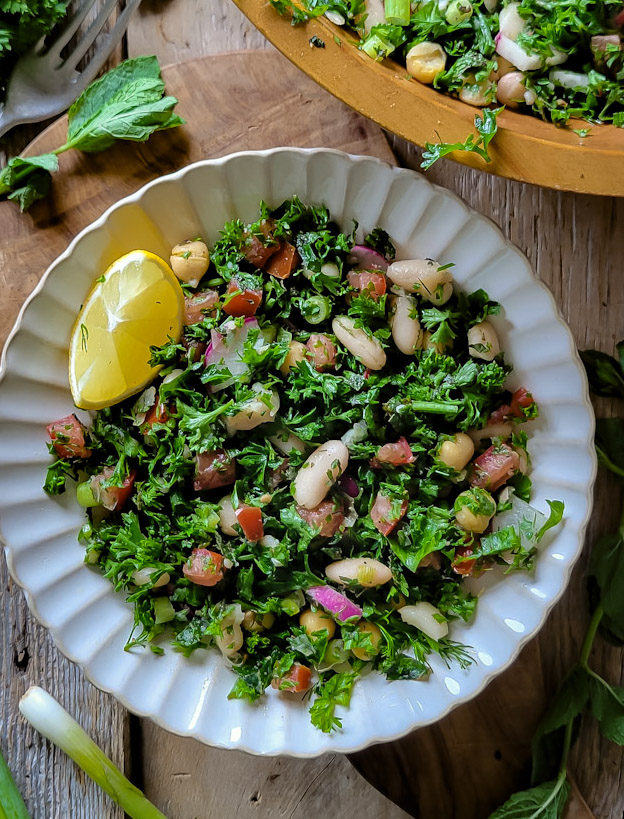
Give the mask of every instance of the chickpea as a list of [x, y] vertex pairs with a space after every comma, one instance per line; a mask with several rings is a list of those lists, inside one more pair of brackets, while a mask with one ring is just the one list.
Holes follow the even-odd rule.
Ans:
[[[134, 572], [131, 579], [136, 586], [143, 586], [151, 583], [151, 576], [159, 570], [153, 567], [145, 567]], [[170, 576], [166, 571], [156, 580], [152, 583], [152, 588], [159, 588], [169, 583], [170, 581]]]
[[490, 493], [478, 486], [460, 493], [455, 502], [454, 509], [456, 522], [462, 529], [480, 534], [484, 532], [496, 511], [496, 503]]
[[408, 52], [406, 56], [406, 66], [409, 74], [415, 79], [424, 84], [432, 84], [436, 76], [445, 69], [446, 61], [446, 54], [443, 48], [438, 43], [425, 41], [413, 46]]
[[280, 373], [284, 376], [288, 375], [290, 371], [306, 358], [307, 350], [306, 346], [302, 343], [297, 341], [290, 341], [288, 354], [282, 363], [279, 368]]
[[242, 628], [253, 633], [258, 633], [271, 628], [275, 620], [275, 616], [271, 611], [264, 614], [257, 613], [252, 611], [246, 611], [243, 616], [242, 624]]
[[459, 472], [465, 467], [472, 457], [475, 449], [474, 444], [470, 436], [462, 432], [458, 432], [450, 439], [444, 441], [439, 448], [437, 456], [438, 460]]
[[491, 79], [487, 78], [479, 82], [477, 82], [473, 74], [469, 74], [464, 77], [465, 81], [459, 92], [459, 96], [460, 100], [467, 104], [480, 107], [485, 106], [491, 103], [495, 96], [495, 86]]
[[447, 351], [449, 345], [438, 342], [433, 342], [431, 339], [431, 333], [428, 329], [423, 332], [422, 343], [422, 350], [434, 350], [437, 354], [442, 355]]
[[329, 615], [322, 611], [313, 611], [309, 608], [300, 613], [299, 621], [300, 625], [304, 628], [307, 634], [311, 637], [317, 632], [325, 630], [327, 633], [327, 640], [331, 639], [335, 635], [336, 626], [334, 621]]
[[355, 657], [366, 662], [379, 653], [379, 647], [382, 636], [380, 629], [373, 623], [364, 621], [358, 624], [357, 629], [360, 633], [366, 633], [370, 635], [372, 646], [372, 651], [363, 647], [358, 647], [352, 648], [352, 652]]
[[394, 262], [389, 266], [386, 275], [396, 285], [412, 293], [416, 293], [426, 300], [439, 307], [446, 303], [453, 294], [453, 277], [448, 268], [444, 268], [436, 261], [432, 259], [414, 259]]
[[170, 265], [175, 275], [181, 281], [196, 287], [201, 279], [208, 269], [210, 261], [208, 247], [204, 242], [196, 239], [187, 241], [177, 245], [171, 250]]
[[407, 602], [404, 596], [399, 592], [397, 598], [392, 598], [388, 603], [388, 607], [393, 611], [399, 610], [405, 606]]
[[526, 90], [524, 84], [524, 74], [519, 71], [513, 71], [502, 76], [498, 81], [496, 94], [498, 101], [507, 106], [515, 109], [519, 103], [524, 103], [525, 99], [524, 95]]
[[516, 71], [516, 69], [510, 61], [499, 55], [496, 56], [497, 69], [490, 75], [493, 80], [498, 80], [502, 77], [508, 74]]
[[468, 340], [469, 352], [472, 357], [487, 361], [492, 361], [500, 352], [500, 344], [495, 330], [491, 323], [486, 320], [469, 328], [467, 336]]

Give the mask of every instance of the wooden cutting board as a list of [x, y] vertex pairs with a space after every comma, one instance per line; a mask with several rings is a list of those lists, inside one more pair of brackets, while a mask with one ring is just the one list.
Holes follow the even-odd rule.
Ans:
[[[70, 154], [61, 156], [61, 171], [55, 179], [52, 197], [22, 216], [13, 203], [0, 202], [0, 345], [11, 327], [21, 305], [46, 268], [80, 230], [99, 216], [108, 206], [157, 176], [203, 158], [215, 157], [235, 151], [287, 145], [332, 147], [396, 162], [381, 130], [334, 99], [274, 52], [244, 53], [206, 57], [164, 70], [168, 91], [180, 98], [179, 113], [187, 119], [186, 127], [157, 135], [144, 145], [123, 144], [97, 155]], [[143, 788], [169, 816], [179, 819], [198, 817], [309, 817], [347, 815], [370, 819], [399, 819], [406, 814], [361, 780], [345, 758], [334, 754], [315, 760], [264, 759], [207, 748], [194, 741], [169, 735], [146, 720], [130, 723], [130, 742], [123, 747], [114, 735], [124, 729], [123, 712], [108, 696], [94, 691], [63, 657], [53, 658], [67, 672], [53, 674], [41, 663], [36, 676], [27, 681], [40, 683], [75, 708], [98, 712], [93, 735], [141, 778]], [[481, 819], [523, 782], [531, 733], [545, 705], [537, 643], [525, 647], [520, 659], [479, 697], [434, 726], [423, 729], [395, 743], [369, 749], [351, 757], [357, 768], [377, 787], [389, 793], [406, 810], [425, 819]], [[28, 148], [27, 154], [42, 153], [65, 142], [66, 121], [62, 117], [39, 136]], [[3, 593], [5, 610], [16, 620], [28, 619], [20, 592]], [[15, 674], [11, 662], [13, 646], [3, 646], [13, 703], [24, 686], [23, 676]], [[20, 723], [13, 726], [9, 748], [33, 743]], [[59, 677], [75, 687], [70, 698], [59, 687]], [[105, 816], [101, 809], [91, 808], [84, 816]], [[331, 798], [333, 809], [322, 807]], [[111, 731], [102, 730], [108, 719]], [[49, 755], [42, 764], [51, 766]]]

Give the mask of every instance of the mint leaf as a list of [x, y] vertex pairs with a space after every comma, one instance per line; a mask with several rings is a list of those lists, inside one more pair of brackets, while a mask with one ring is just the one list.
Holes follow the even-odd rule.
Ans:
[[553, 701], [538, 727], [532, 741], [533, 763], [532, 776], [533, 782], [551, 776], [558, 768], [560, 761], [563, 742], [563, 729], [565, 725], [577, 718], [585, 706], [589, 697], [589, 675], [586, 669], [580, 666], [575, 666], [564, 679]]
[[624, 687], [610, 686], [606, 681], [594, 674], [591, 679], [590, 686], [592, 711], [599, 723], [602, 734], [611, 741], [620, 745], [624, 745]]
[[590, 570], [591, 575], [595, 578], [600, 588], [602, 605], [606, 614], [618, 630], [624, 630], [624, 595], [621, 591], [624, 587], [624, 541], [619, 534], [611, 534], [600, 538], [594, 546], [591, 559]]
[[163, 97], [164, 85], [156, 57], [138, 57], [123, 62], [87, 88], [70, 108], [67, 147], [75, 148], [85, 152], [95, 152], [104, 150], [112, 145], [116, 139], [144, 141], [155, 131], [175, 127], [183, 122], [172, 110], [178, 100], [173, 97]]
[[566, 780], [556, 780], [546, 782], [531, 789], [514, 794], [500, 807], [490, 815], [489, 819], [560, 819], [563, 815], [570, 788]]
[[[585, 367], [592, 392], [598, 395], [606, 397], [624, 397], [624, 363], [605, 353], [595, 350], [580, 351], [580, 356]], [[624, 357], [624, 345], [621, 346], [620, 355]]]
[[600, 464], [621, 478], [624, 478], [624, 419], [615, 417], [611, 418], [597, 418], [596, 423], [596, 429], [595, 440], [597, 453]]
[[10, 199], [18, 203], [22, 212], [26, 210], [38, 199], [44, 198], [48, 194], [51, 184], [51, 173], [58, 170], [58, 157], [51, 153], [33, 157], [14, 157], [0, 172], [0, 196], [6, 195]]

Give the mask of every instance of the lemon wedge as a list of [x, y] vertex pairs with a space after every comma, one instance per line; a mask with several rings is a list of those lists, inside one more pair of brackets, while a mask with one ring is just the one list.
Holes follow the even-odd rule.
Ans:
[[100, 409], [117, 403], [140, 390], [151, 382], [160, 368], [150, 366], [150, 345], [164, 345], [170, 337], [179, 341], [183, 326], [184, 296], [179, 283], [169, 265], [155, 254], [142, 250], [135, 250], [116, 260], [96, 282], [79, 314], [72, 332], [69, 351], [69, 379], [72, 396], [77, 407], [85, 409]]

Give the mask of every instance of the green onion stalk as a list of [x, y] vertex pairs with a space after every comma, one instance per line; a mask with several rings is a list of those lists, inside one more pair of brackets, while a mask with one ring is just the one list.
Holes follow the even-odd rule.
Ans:
[[30, 816], [8, 766], [2, 755], [0, 753], [0, 819], [30, 819]]
[[[19, 704], [19, 710], [32, 726], [71, 757], [82, 770], [94, 781], [133, 819], [168, 819], [145, 796], [137, 787], [130, 782], [59, 703], [46, 692], [37, 686], [32, 686], [22, 697]], [[29, 814], [7, 813], [7, 819], [21, 819]]]

